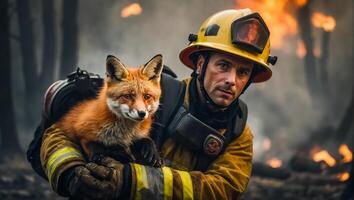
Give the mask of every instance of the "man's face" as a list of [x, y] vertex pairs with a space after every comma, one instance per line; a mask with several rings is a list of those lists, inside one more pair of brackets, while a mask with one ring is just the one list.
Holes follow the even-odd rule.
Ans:
[[[240, 95], [242, 91], [249, 79], [253, 68], [252, 62], [246, 60], [241, 58], [226, 54], [216, 53], [212, 53], [205, 73], [204, 82], [204, 87], [206, 91], [210, 97], [216, 104], [224, 107], [228, 106]], [[200, 75], [201, 69], [205, 60], [203, 56], [199, 56], [197, 64], [197, 70]]]

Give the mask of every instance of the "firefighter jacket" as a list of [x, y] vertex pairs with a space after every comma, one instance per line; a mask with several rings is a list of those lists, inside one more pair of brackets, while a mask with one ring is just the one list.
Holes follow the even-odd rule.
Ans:
[[[198, 154], [192, 151], [181, 144], [176, 142], [172, 138], [167, 138], [162, 145], [160, 150], [166, 165], [160, 168], [156, 168], [133, 163], [127, 165], [130, 167], [129, 181], [130, 189], [129, 199], [199, 199], [203, 200], [212, 199], [237, 199], [245, 190], [249, 180], [251, 172], [253, 151], [253, 136], [247, 124], [241, 135], [230, 142], [223, 152], [219, 154], [217, 158], [211, 162], [205, 171], [200, 171], [194, 170], [198, 161]], [[58, 192], [58, 184], [60, 175], [68, 169], [78, 165], [84, 165], [86, 162], [79, 146], [72, 141], [59, 129], [54, 125], [47, 129], [44, 135], [41, 150], [41, 163], [50, 183], [54, 190]], [[190, 79], [185, 80], [187, 86], [184, 101], [186, 107], [189, 108]], [[220, 129], [220, 133], [226, 132]]]

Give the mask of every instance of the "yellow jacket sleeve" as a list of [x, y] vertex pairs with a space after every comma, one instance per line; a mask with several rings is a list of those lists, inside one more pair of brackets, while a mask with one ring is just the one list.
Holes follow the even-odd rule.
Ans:
[[42, 167], [47, 176], [48, 180], [54, 190], [54, 191], [58, 192], [58, 183], [60, 175], [66, 170], [72, 167], [80, 165], [85, 165], [85, 160], [82, 154], [78, 145], [68, 137], [58, 128], [54, 124], [46, 130], [43, 136], [41, 149], [40, 154], [41, 161]]
[[245, 191], [251, 174], [253, 150], [252, 143], [253, 137], [249, 127], [247, 125], [240, 137], [231, 142], [222, 154], [210, 164], [206, 172], [196, 171], [184, 171], [178, 170], [168, 167], [156, 168], [135, 164], [131, 164], [132, 176], [131, 195], [132, 199], [199, 199], [203, 200], [214, 199], [235, 199], [239, 198], [240, 194]]

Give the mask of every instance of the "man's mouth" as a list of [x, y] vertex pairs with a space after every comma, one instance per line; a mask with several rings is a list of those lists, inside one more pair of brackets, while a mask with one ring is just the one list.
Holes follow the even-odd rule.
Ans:
[[229, 96], [234, 96], [234, 92], [233, 92], [229, 90], [220, 89], [218, 90], [225, 94]]

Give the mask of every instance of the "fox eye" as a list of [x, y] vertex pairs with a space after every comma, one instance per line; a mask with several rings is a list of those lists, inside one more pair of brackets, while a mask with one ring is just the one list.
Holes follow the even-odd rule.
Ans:
[[144, 94], [144, 96], [143, 96], [145, 100], [149, 100], [152, 96], [149, 94]]
[[131, 100], [133, 99], [133, 95], [131, 94], [125, 94], [121, 96], [126, 99]]

